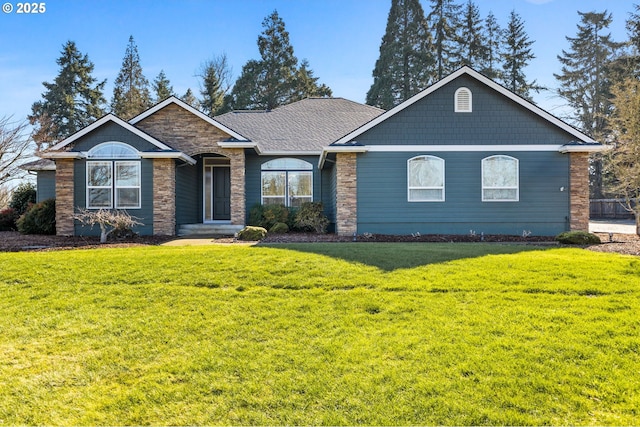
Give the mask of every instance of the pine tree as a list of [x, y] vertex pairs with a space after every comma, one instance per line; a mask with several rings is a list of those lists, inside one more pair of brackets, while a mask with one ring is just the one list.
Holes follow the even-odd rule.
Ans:
[[43, 100], [35, 102], [32, 106], [32, 114], [28, 116], [29, 122], [35, 127], [33, 137], [38, 150], [45, 149], [51, 144], [61, 140], [81, 129], [104, 115], [103, 107], [106, 102], [103, 95], [103, 90], [106, 80], [99, 83], [91, 75], [94, 69], [94, 65], [89, 59], [87, 55], [82, 55], [78, 50], [74, 42], [69, 41], [64, 45], [60, 57], [55, 61], [61, 68], [53, 83], [42, 82], [46, 90], [42, 95]]
[[530, 40], [524, 29], [524, 23], [519, 15], [515, 11], [511, 11], [508, 24], [503, 36], [503, 43], [504, 49], [501, 56], [503, 61], [503, 72], [502, 79], [507, 88], [513, 92], [531, 101], [530, 90], [538, 92], [545, 89], [534, 81], [528, 83], [524, 70], [529, 63], [535, 57], [530, 46], [535, 42]]
[[128, 45], [126, 50], [121, 69], [115, 81], [113, 95], [111, 102], [111, 109], [114, 114], [123, 119], [128, 120], [147, 109], [151, 106], [151, 99], [148, 81], [143, 74], [138, 52], [137, 47], [132, 36], [130, 36]]
[[162, 69], [152, 84], [155, 95], [155, 103], [158, 103], [174, 95], [173, 88], [165, 74]]
[[427, 18], [428, 23], [432, 31], [433, 46], [436, 66], [435, 77], [438, 80], [442, 79], [445, 75], [453, 71], [459, 62], [458, 54], [459, 38], [458, 32], [460, 26], [459, 17], [461, 6], [454, 3], [454, 0], [431, 0], [431, 11]]
[[433, 72], [434, 60], [430, 50], [430, 33], [424, 16], [424, 12], [418, 0], [392, 0], [385, 33], [380, 48], [380, 56], [376, 62], [373, 74], [374, 81], [366, 96], [366, 103], [385, 109], [389, 109], [408, 99], [429, 85]]
[[296, 76], [294, 90], [291, 100], [293, 102], [310, 97], [332, 97], [332, 92], [330, 88], [324, 84], [320, 85], [318, 83], [319, 77], [314, 77], [313, 72], [309, 67], [309, 62], [305, 59], [303, 59], [300, 66], [296, 72]]
[[[276, 10], [264, 20], [262, 24], [264, 30], [258, 38], [258, 46], [261, 58], [260, 60], [249, 60], [243, 67], [242, 72], [235, 84], [230, 96], [226, 97], [224, 110], [231, 109], [272, 109], [278, 106], [287, 104], [301, 97], [311, 96], [318, 91], [326, 92], [327, 86], [317, 86], [316, 80], [312, 93], [299, 93], [298, 77], [300, 72], [298, 68], [298, 61], [289, 40], [289, 34], [286, 30], [284, 22], [279, 16]], [[307, 75], [313, 76], [306, 62], [304, 71]]]
[[485, 20], [484, 31], [485, 49], [486, 49], [484, 61], [480, 69], [483, 74], [494, 80], [501, 78], [500, 61], [502, 49], [502, 31], [495, 17], [490, 11]]
[[475, 69], [480, 69], [486, 61], [488, 54], [488, 47], [487, 42], [484, 37], [483, 23], [478, 6], [472, 0], [468, 0], [465, 5], [460, 28], [459, 47], [459, 61], [458, 66], [467, 65]]
[[191, 106], [197, 109], [200, 109], [200, 105], [198, 101], [190, 88], [188, 88], [184, 95], [180, 97], [181, 100]]
[[212, 117], [220, 113], [224, 106], [225, 97], [230, 89], [231, 71], [225, 53], [202, 64], [198, 76], [201, 80], [200, 87], [200, 92], [202, 96], [200, 103], [203, 112]]

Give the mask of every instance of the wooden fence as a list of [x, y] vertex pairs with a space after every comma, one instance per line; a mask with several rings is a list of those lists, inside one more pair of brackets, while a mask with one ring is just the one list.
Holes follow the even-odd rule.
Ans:
[[634, 215], [625, 208], [624, 200], [614, 199], [590, 199], [590, 219], [633, 219]]

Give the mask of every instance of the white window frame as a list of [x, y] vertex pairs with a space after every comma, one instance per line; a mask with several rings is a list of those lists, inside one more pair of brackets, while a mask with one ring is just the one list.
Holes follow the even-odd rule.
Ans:
[[[505, 155], [493, 155], [483, 158], [481, 162], [481, 174], [482, 196], [482, 202], [519, 202], [519, 159], [511, 156]], [[503, 186], [499, 187], [495, 186], [490, 187], [485, 185], [484, 176], [485, 178], [485, 162], [489, 160], [496, 158], [502, 158], [514, 161], [515, 166], [515, 170], [516, 186]], [[515, 190], [515, 198], [504, 199], [486, 198], [485, 195], [485, 190]]]
[[[460, 87], [455, 91], [454, 98], [454, 109], [456, 113], [471, 113], [473, 104], [473, 98], [471, 90], [466, 87]], [[468, 105], [463, 105], [460, 98], [462, 94], [467, 94], [468, 98]]]
[[[416, 156], [407, 160], [407, 198], [408, 202], [445, 202], [445, 185], [446, 187], [445, 178], [446, 175], [445, 170], [446, 167], [445, 160], [439, 157], [431, 155], [419, 155], [421, 156]], [[411, 186], [411, 162], [421, 160], [428, 159], [426, 158], [437, 160], [442, 163], [442, 186], [429, 186], [425, 187], [421, 186]], [[441, 199], [426, 199], [412, 198], [412, 194], [411, 190], [441, 190]]]
[[[114, 161], [113, 171], [113, 189], [116, 209], [141, 209], [141, 166], [140, 161]], [[137, 185], [117, 185], [118, 165], [131, 165], [136, 167], [137, 177]], [[136, 206], [123, 206], [120, 204], [119, 195], [118, 189], [137, 189], [138, 196], [137, 198], [138, 202]]]
[[[113, 161], [97, 160], [99, 161], [86, 161], [86, 203], [87, 209], [113, 209]], [[97, 164], [101, 164], [110, 166], [110, 180], [109, 185], [102, 186], [90, 185], [89, 180], [90, 176], [90, 170], [92, 166]], [[91, 206], [90, 203], [91, 200], [90, 193], [92, 189], [104, 190], [107, 189], [109, 190], [110, 198], [109, 200], [110, 202], [108, 206]]]
[[[290, 158], [279, 158], [264, 162], [261, 166], [261, 203], [265, 206], [265, 199], [274, 199], [284, 197], [284, 206], [291, 207], [290, 185], [289, 183], [290, 179], [289, 174], [292, 173], [304, 174], [310, 176], [310, 196], [303, 196], [310, 199], [309, 202], [313, 202], [313, 165], [306, 161], [300, 159]], [[284, 173], [284, 184], [285, 194], [281, 196], [264, 196], [264, 173]]]

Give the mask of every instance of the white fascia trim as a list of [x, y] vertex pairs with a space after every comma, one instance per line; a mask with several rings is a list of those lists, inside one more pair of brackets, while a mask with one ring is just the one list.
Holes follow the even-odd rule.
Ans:
[[588, 144], [582, 145], [578, 144], [576, 145], [564, 145], [560, 147], [559, 151], [562, 153], [589, 153], [600, 152], [607, 151], [613, 147], [609, 145], [592, 144]]
[[227, 141], [220, 141], [222, 142], [217, 142], [217, 145], [223, 148], [256, 148], [257, 146], [258, 145], [254, 142], [246, 141], [239, 142]]
[[559, 145], [543, 144], [525, 144], [519, 145], [515, 144], [505, 145], [494, 144], [490, 145], [461, 145], [375, 145], [367, 146], [369, 152], [527, 152], [531, 151], [540, 152], [550, 151], [548, 152], [559, 151], [563, 146]]
[[183, 101], [174, 96], [172, 96], [133, 118], [128, 122], [133, 125], [150, 116], [162, 109], [171, 104], [175, 104], [195, 115], [223, 132], [240, 141], [249, 141], [247, 138], [227, 127], [203, 113], [199, 111]]
[[323, 153], [320, 151], [315, 152], [305, 151], [260, 151], [258, 155], [265, 156], [318, 156]]
[[139, 152], [141, 158], [145, 158], [152, 159], [156, 158], [163, 159], [178, 159], [183, 161], [189, 164], [194, 165], [197, 163], [196, 160], [182, 152]]
[[160, 149], [167, 150], [172, 150], [172, 148], [168, 146], [144, 132], [121, 119], [110, 113], [85, 128], [84, 128], [72, 135], [50, 148], [50, 150], [59, 150], [110, 121], [115, 123], [140, 137]]
[[468, 75], [495, 90], [520, 105], [564, 130], [584, 142], [595, 143], [596, 141], [559, 119], [539, 107], [519, 96], [467, 66], [463, 67], [402, 103], [359, 128], [339, 139], [333, 144], [343, 144], [351, 141], [370, 129], [434, 92], [464, 74]]
[[39, 157], [50, 159], [81, 159], [86, 158], [86, 152], [61, 151], [63, 152], [43, 152], [39, 153]]
[[365, 146], [359, 145], [355, 146], [353, 145], [345, 146], [341, 146], [329, 145], [331, 146], [324, 147], [319, 159], [318, 166], [319, 169], [322, 169], [323, 167], [328, 153], [341, 153], [348, 152], [359, 153], [363, 153], [369, 151], [372, 146]]

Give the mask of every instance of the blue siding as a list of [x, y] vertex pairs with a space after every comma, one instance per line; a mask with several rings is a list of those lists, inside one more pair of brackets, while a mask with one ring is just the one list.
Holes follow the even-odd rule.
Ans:
[[[531, 231], [533, 235], [554, 235], [568, 229], [569, 203], [568, 181], [569, 157], [556, 152], [415, 152], [371, 153], [359, 155], [357, 164], [358, 196], [358, 233], [408, 234], [418, 232], [425, 234], [466, 234], [473, 230], [478, 233], [520, 235], [525, 230]], [[519, 202], [482, 202], [481, 185], [481, 159], [494, 154], [506, 154], [519, 159]], [[424, 154], [435, 155], [445, 160], [445, 202], [407, 202], [407, 159]]]
[[201, 174], [197, 173], [202, 170], [202, 163], [200, 162], [196, 165], [187, 165], [181, 166], [176, 169], [176, 225], [199, 223], [202, 222], [202, 206], [201, 185], [198, 179]]
[[140, 151], [157, 151], [158, 148], [139, 136], [123, 128], [114, 122], [109, 122], [94, 130], [76, 141], [73, 147], [73, 151], [87, 151], [100, 143], [114, 141], [125, 143], [130, 145]]
[[[128, 209], [127, 212], [138, 219], [144, 225], [133, 228], [135, 232], [141, 235], [153, 235], [153, 161], [148, 159], [141, 159], [141, 209]], [[74, 203], [75, 207], [86, 208], [86, 160], [76, 160], [74, 163]], [[75, 226], [75, 235], [100, 235], [100, 230], [98, 226], [91, 228], [83, 225], [76, 221]]]
[[38, 171], [37, 176], [37, 202], [41, 202], [41, 201], [56, 197], [55, 190], [55, 171]]
[[[468, 76], [461, 77], [435, 91], [424, 98], [357, 137], [357, 141], [366, 145], [396, 144], [401, 145], [436, 144], [555, 144], [560, 145], [575, 140], [575, 137], [540, 117], [501, 94]], [[454, 93], [461, 86], [469, 88], [472, 92], [473, 105], [471, 113], [454, 113]]]

